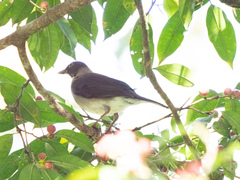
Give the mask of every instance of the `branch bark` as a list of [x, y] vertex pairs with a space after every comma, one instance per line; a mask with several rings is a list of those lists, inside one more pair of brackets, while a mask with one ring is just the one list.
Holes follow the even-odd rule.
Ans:
[[177, 109], [173, 104], [166, 94], [163, 90], [158, 83], [154, 73], [153, 72], [151, 66], [151, 59], [149, 43], [148, 36], [148, 26], [146, 21], [144, 12], [141, 0], [135, 0], [135, 3], [137, 7], [139, 13], [141, 26], [142, 26], [142, 38], [144, 57], [144, 64], [146, 72], [146, 75], [149, 79], [156, 91], [157, 91], [168, 106], [172, 113], [175, 121], [178, 127], [186, 145], [188, 146], [193, 155], [195, 159], [200, 159], [199, 154], [197, 150], [191, 141], [184, 127], [178, 114]]
[[57, 5], [53, 8], [48, 9], [45, 14], [44, 14], [38, 18], [27, 24], [23, 26], [19, 26], [16, 31], [11, 34], [0, 40], [0, 50], [1, 50], [11, 45], [18, 46], [20, 45], [18, 44], [22, 44], [22, 42], [27, 40], [29, 36], [37, 32], [41, 29], [48, 26], [57, 20], [63, 17], [64, 15], [69, 14], [84, 6], [89, 4], [95, 0], [69, 0], [64, 2]]

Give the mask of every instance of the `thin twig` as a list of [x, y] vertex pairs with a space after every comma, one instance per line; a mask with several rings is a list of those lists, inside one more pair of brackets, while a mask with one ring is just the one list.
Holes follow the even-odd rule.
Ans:
[[172, 113], [169, 114], [157, 120], [151, 122], [139, 127], [135, 127], [132, 131], [136, 131], [140, 130], [145, 127], [153, 124], [165, 119], [172, 116]]

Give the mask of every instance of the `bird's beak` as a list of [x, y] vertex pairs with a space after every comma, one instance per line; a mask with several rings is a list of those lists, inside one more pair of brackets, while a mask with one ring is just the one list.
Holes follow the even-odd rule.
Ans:
[[67, 72], [65, 68], [64, 70], [63, 70], [57, 73], [60, 74], [66, 74]]

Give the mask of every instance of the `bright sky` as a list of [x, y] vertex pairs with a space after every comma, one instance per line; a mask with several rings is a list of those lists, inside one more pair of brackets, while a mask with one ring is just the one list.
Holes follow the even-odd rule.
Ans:
[[[221, 93], [227, 87], [234, 88], [240, 80], [240, 75], [239, 46], [237, 52], [233, 66], [233, 70], [220, 58], [208, 38], [206, 24], [206, 14], [209, 3], [194, 13], [192, 22], [189, 29], [186, 33], [181, 47], [172, 55], [166, 59], [164, 63], [168, 64], [173, 63], [179, 63], [185, 65], [193, 71], [194, 75], [194, 80], [195, 86], [192, 88], [184, 88], [173, 84], [165, 79], [157, 72], [155, 73], [161, 85], [175, 105], [179, 107], [190, 97], [196, 96], [199, 90], [205, 88], [209, 88]], [[92, 53], [90, 54], [83, 48], [77, 45], [76, 54], [77, 60], [85, 62], [93, 71], [124, 81], [134, 88], [139, 95], [161, 102], [163, 102], [151, 85], [147, 78], [140, 79], [140, 77], [135, 71], [132, 65], [129, 49], [127, 46], [118, 58], [116, 55], [124, 45], [128, 45], [131, 34], [131, 28], [138, 18], [138, 14], [136, 11], [134, 16], [128, 21], [122, 30], [105, 41], [103, 35], [101, 28], [99, 28], [99, 33], [96, 45], [92, 45]], [[33, 60], [30, 60], [40, 80], [46, 89], [50, 90], [58, 94], [68, 100], [69, 104], [74, 104], [70, 89], [71, 78], [66, 75], [59, 75], [58, 72], [64, 68], [74, 60], [72, 58], [60, 53], [56, 63], [53, 68], [45, 73], [41, 72], [39, 68]], [[121, 116], [118, 122], [125, 128], [133, 128], [155, 120], [168, 113], [163, 108], [147, 103], [127, 108]], [[9, 67], [24, 76], [27, 77], [22, 67], [15, 47], [8, 47], [0, 52], [1, 61], [0, 65]], [[156, 47], [161, 30], [167, 21], [167, 14], [156, 7], [152, 9], [152, 15], [151, 19], [154, 35], [154, 42]], [[237, 41], [240, 41], [238, 30], [240, 26], [234, 19], [233, 15], [230, 8], [214, 0], [212, 4], [218, 3], [218, 6], [224, 9], [235, 28]], [[160, 124], [147, 127], [144, 131], [149, 132], [158, 132], [165, 129], [170, 125], [169, 120], [164, 120]], [[12, 30], [10, 22], [7, 25], [0, 28], [0, 39], [10, 34]], [[0, 109], [5, 107], [3, 99], [0, 98]], [[101, 15], [98, 15], [98, 23], [101, 27]], [[94, 5], [100, 12], [101, 10], [96, 1]], [[155, 54], [155, 65], [157, 65], [157, 54]], [[59, 125], [59, 128], [63, 128], [66, 125]], [[149, 4], [145, 4], [145, 7], [149, 7]], [[16, 144], [14, 148], [20, 148]], [[74, 107], [79, 110], [77, 106]]]

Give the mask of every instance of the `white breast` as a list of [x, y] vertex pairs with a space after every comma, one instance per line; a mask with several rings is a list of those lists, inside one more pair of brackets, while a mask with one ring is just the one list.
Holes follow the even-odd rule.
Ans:
[[110, 107], [110, 112], [106, 115], [113, 115], [114, 113], [118, 113], [121, 112], [127, 107], [134, 104], [138, 104], [145, 101], [142, 101], [137, 99], [133, 99], [121, 97], [109, 98], [108, 99], [84, 98], [73, 94], [73, 96], [77, 104], [83, 109], [89, 112], [100, 115], [103, 115], [105, 112], [106, 107]]

